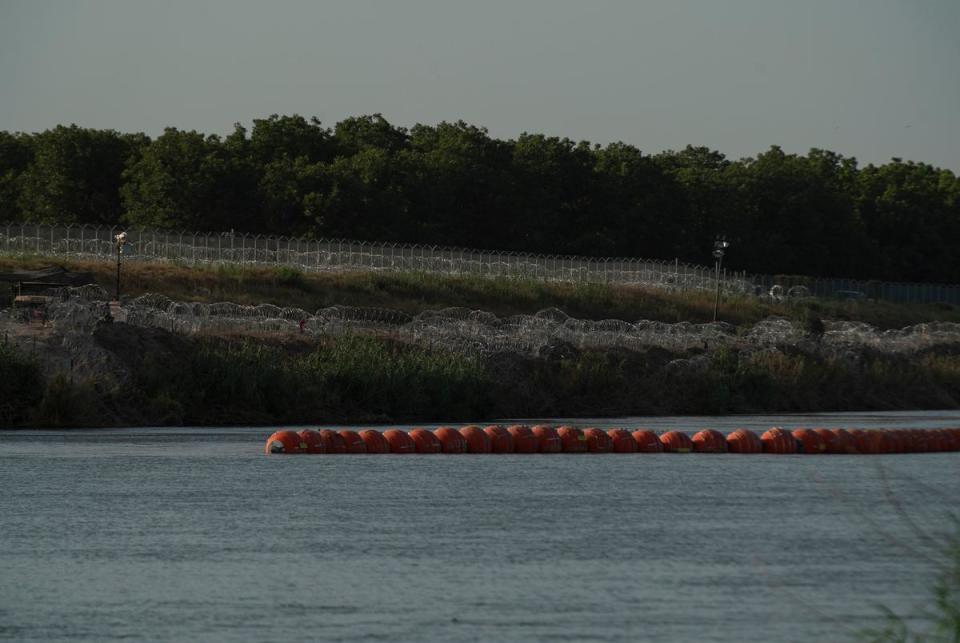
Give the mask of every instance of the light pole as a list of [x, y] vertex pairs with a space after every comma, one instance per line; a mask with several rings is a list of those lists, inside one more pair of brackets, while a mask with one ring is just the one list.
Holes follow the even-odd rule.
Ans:
[[126, 232], [121, 232], [115, 236], [117, 255], [116, 288], [116, 300], [119, 305], [120, 299], [120, 289], [121, 267], [121, 258], [127, 235]]
[[730, 243], [726, 240], [725, 235], [717, 235], [714, 242], [713, 256], [715, 260], [715, 272], [716, 290], [715, 303], [713, 315], [713, 321], [717, 322], [720, 291], [720, 271], [723, 257], [726, 249], [729, 247]]

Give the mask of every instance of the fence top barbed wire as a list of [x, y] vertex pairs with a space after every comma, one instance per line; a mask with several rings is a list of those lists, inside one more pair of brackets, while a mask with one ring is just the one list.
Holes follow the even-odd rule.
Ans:
[[306, 271], [332, 270], [408, 271], [458, 275], [523, 278], [580, 283], [610, 283], [648, 286], [672, 290], [714, 290], [718, 283], [725, 294], [757, 295], [778, 300], [793, 300], [793, 294], [858, 298], [879, 298], [903, 301], [960, 303], [960, 285], [791, 276], [777, 276], [722, 270], [718, 280], [714, 267], [689, 263], [678, 260], [529, 253], [518, 251], [481, 250], [455, 246], [278, 236], [249, 233], [178, 231], [84, 224], [58, 226], [30, 223], [0, 223], [0, 254], [45, 254], [83, 259], [114, 260], [116, 255], [115, 233], [125, 230], [130, 249], [124, 260], [285, 266]]

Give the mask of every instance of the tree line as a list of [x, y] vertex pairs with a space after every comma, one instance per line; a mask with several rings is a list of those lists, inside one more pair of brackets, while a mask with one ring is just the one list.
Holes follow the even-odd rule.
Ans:
[[727, 259], [729, 266], [754, 272], [960, 283], [960, 179], [952, 171], [901, 159], [861, 168], [854, 158], [815, 148], [805, 155], [787, 154], [776, 145], [754, 157], [733, 160], [704, 146], [650, 155], [621, 141], [604, 146], [527, 132], [510, 141], [490, 137], [486, 129], [462, 122], [396, 127], [378, 114], [347, 118], [331, 127], [297, 115], [255, 119], [249, 131], [238, 123], [226, 137], [168, 128], [158, 137], [62, 125], [39, 133], [0, 132], [0, 222], [120, 224], [197, 231], [236, 231], [292, 236], [333, 237], [563, 254], [648, 257], [709, 264], [714, 235], [723, 232], [732, 243]]

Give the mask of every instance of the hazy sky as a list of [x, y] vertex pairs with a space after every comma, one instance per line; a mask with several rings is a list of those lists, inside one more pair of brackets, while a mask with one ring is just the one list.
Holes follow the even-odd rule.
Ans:
[[398, 126], [462, 119], [505, 139], [527, 130], [603, 143], [622, 140], [651, 153], [692, 144], [710, 146], [734, 158], [758, 153], [773, 144], [804, 154], [810, 147], [828, 148], [866, 162], [884, 162], [895, 156], [960, 170], [960, 0], [638, 0], [627, 2], [544, 0], [396, 0], [388, 1], [90, 0], [84, 1], [0, 0], [0, 130], [38, 131], [61, 123], [159, 134], [166, 125], [218, 134], [272, 113], [314, 115], [329, 125], [347, 116], [379, 112]]

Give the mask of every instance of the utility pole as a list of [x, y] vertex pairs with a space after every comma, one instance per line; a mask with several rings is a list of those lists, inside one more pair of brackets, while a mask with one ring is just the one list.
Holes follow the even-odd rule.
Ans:
[[116, 277], [116, 300], [119, 305], [120, 299], [121, 267], [121, 258], [127, 235], [126, 232], [121, 232], [115, 236], [117, 252]]
[[715, 277], [716, 287], [715, 304], [713, 314], [713, 321], [717, 322], [720, 293], [720, 270], [725, 251], [730, 245], [726, 239], [725, 235], [717, 235], [714, 242], [713, 256], [715, 260]]

